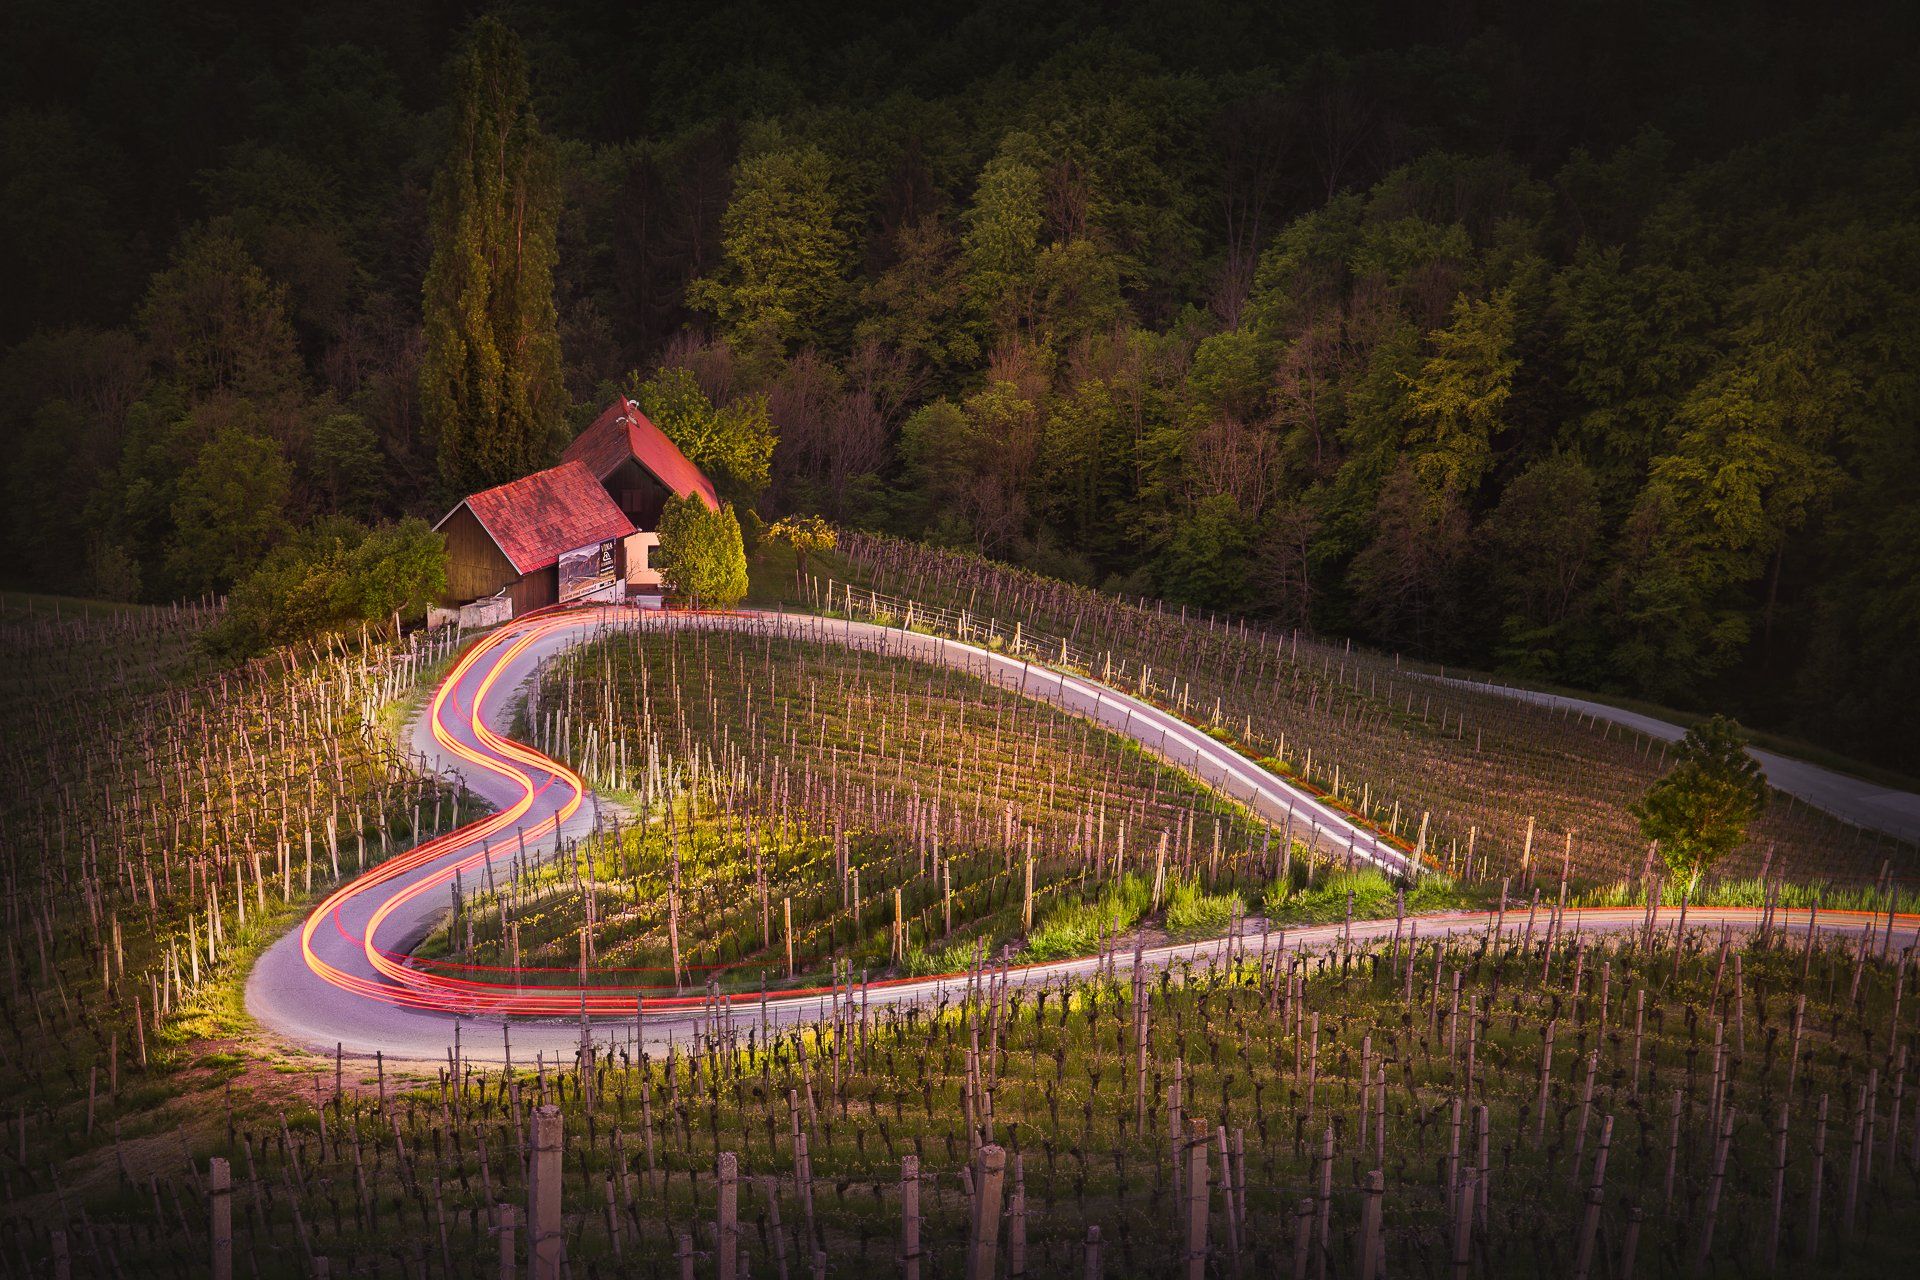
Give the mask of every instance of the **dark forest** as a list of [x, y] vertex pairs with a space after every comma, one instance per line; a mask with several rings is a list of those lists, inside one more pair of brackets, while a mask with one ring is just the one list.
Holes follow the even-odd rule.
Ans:
[[[616, 393], [633, 395], [675, 435], [702, 431], [749, 532], [793, 511], [976, 551], [1056, 576], [1516, 676], [1706, 708], [1898, 768], [1920, 767], [1906, 719], [1920, 703], [1920, 78], [1920, 11], [1904, 3], [1244, 4], [510, 4], [489, 8], [325, 0], [290, 6], [13, 1], [0, 14], [0, 385], [8, 585], [149, 602], [228, 592], [275, 545], [442, 512], [469, 487], [546, 463]], [[444, 207], [463, 137], [497, 123], [522, 163], [524, 394], [514, 449], [475, 452], [436, 390], [435, 255], [472, 250]]]

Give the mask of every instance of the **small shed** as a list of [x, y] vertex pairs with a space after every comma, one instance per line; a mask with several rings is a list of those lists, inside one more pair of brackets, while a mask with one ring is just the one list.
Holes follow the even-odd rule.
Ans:
[[467, 497], [435, 525], [448, 543], [448, 595], [457, 602], [504, 594], [511, 602], [514, 615], [563, 601], [619, 597], [625, 573], [625, 543], [636, 532], [634, 524], [587, 466], [575, 460]]
[[630, 592], [654, 595], [662, 590], [662, 577], [651, 561], [660, 518], [668, 495], [699, 498], [711, 511], [720, 509], [714, 485], [632, 401], [622, 397], [614, 402], [564, 450], [563, 459], [585, 465], [637, 530], [627, 539], [625, 576]]

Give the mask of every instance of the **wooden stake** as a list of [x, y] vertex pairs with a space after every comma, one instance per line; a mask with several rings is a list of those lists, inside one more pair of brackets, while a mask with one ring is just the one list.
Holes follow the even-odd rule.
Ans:
[[901, 1261], [903, 1280], [920, 1280], [921, 1268], [919, 1191], [920, 1187], [919, 1162], [917, 1155], [910, 1154], [903, 1157], [901, 1173], [902, 1233]]
[[976, 1201], [966, 1271], [967, 1280], [994, 1280], [1006, 1161], [1005, 1150], [994, 1143], [980, 1148], [978, 1159], [980, 1178], [975, 1193]]
[[737, 1280], [739, 1251], [738, 1246], [738, 1156], [732, 1152], [721, 1152], [718, 1159], [718, 1177], [717, 1270], [718, 1280]]
[[533, 1166], [529, 1189], [529, 1270], [532, 1280], [560, 1280], [564, 1244], [561, 1207], [562, 1159], [562, 1119], [560, 1109], [551, 1103], [537, 1107], [533, 1119]]
[[208, 1181], [212, 1259], [211, 1280], [232, 1280], [233, 1272], [232, 1256], [231, 1173], [229, 1162], [225, 1158], [215, 1157], [209, 1161]]
[[1191, 1118], [1186, 1136], [1187, 1210], [1185, 1226], [1186, 1252], [1185, 1274], [1189, 1280], [1205, 1280], [1208, 1245], [1207, 1239], [1210, 1202], [1210, 1187], [1208, 1149], [1210, 1136], [1205, 1122], [1198, 1118]]

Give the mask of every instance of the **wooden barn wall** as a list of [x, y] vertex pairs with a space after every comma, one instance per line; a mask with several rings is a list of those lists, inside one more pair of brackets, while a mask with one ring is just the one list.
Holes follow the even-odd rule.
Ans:
[[551, 566], [526, 575], [515, 580], [509, 592], [514, 608], [514, 615], [518, 617], [532, 610], [556, 603], [558, 598], [557, 566]]
[[448, 596], [452, 601], [463, 602], [495, 594], [504, 587], [519, 580], [520, 576], [470, 511], [462, 505], [441, 528], [448, 550]]

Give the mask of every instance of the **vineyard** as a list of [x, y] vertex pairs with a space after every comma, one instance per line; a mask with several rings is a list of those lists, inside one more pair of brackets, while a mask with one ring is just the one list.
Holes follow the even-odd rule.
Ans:
[[[414, 703], [456, 656], [453, 636], [304, 646], [235, 670], [210, 669], [194, 642], [217, 611], [2, 612], [10, 968], [2, 1062], [10, 1100], [0, 1274], [267, 1276], [834, 1276], [1236, 1276], [1840, 1274], [1888, 1266], [1920, 1191], [1920, 1099], [1909, 1098], [1915, 900], [1899, 879], [1911, 851], [1781, 801], [1707, 897], [1756, 909], [1689, 929], [1622, 814], [1662, 763], [1658, 743], [1435, 681], [1384, 659], [1012, 579], [965, 580], [971, 562], [851, 540], [846, 556], [865, 584], [800, 575], [821, 608], [1076, 671], [1174, 712], [1382, 831], [1426, 870], [1399, 883], [1253, 812], [1125, 737], [1011, 679], [905, 657], [883, 631], [828, 631], [807, 615], [696, 623], [641, 615], [544, 659], [518, 694], [513, 735], [572, 767], [594, 788], [595, 830], [578, 841], [505, 847], [453, 893], [411, 965], [493, 983], [632, 991], [633, 1017], [581, 1022], [578, 1052], [517, 1055], [510, 1026], [467, 1023], [438, 1066], [279, 1052], [253, 1037], [237, 997], [251, 961], [329, 887], [474, 816], [477, 802], [394, 747]], [[797, 987], [818, 1007], [798, 1020], [767, 1005]], [[924, 593], [889, 596], [887, 574], [921, 575]]]
[[808, 980], [839, 967], [949, 973], [1027, 933], [1036, 958], [1089, 953], [1151, 912], [1174, 933], [1219, 932], [1259, 888], [1294, 869], [1295, 850], [1267, 826], [1119, 737], [1035, 699], [962, 673], [815, 636], [800, 621], [755, 632], [647, 626], [566, 651], [539, 674], [524, 714], [527, 740], [573, 765], [627, 815], [603, 814], [603, 833], [537, 865], [514, 861], [500, 879], [463, 895], [421, 964], [536, 983], [544, 975], [674, 989], [718, 981]]
[[[1567, 859], [1583, 880], [1642, 882], [1655, 865], [1627, 807], [1665, 769], [1668, 744], [1620, 726], [1493, 695], [1439, 678], [1443, 673], [1385, 655], [1259, 628], [1082, 588], [970, 556], [892, 539], [851, 533], [841, 541], [840, 578], [810, 575], [804, 588], [817, 607], [860, 617], [877, 616], [1074, 666], [1231, 736], [1244, 748], [1413, 842], [1424, 819], [1426, 848], [1440, 867], [1470, 879], [1528, 878]], [[1723, 869], [1726, 875], [1857, 884], [1920, 881], [1920, 847], [1850, 825], [1778, 793], [1741, 851]]]
[[0, 988], [0, 1097], [6, 1098], [7, 1159], [0, 1178], [11, 1214], [34, 1216], [105, 1173], [146, 1186], [159, 1159], [171, 1180], [190, 1129], [205, 1129], [207, 1103], [195, 1096], [235, 1074], [227, 1039], [247, 1024], [237, 1013], [238, 980], [256, 951], [288, 928], [319, 889], [408, 845], [421, 833], [463, 821], [459, 789], [418, 771], [389, 745], [379, 714], [444, 654], [426, 645], [291, 650], [238, 670], [208, 670], [194, 643], [217, 612], [205, 607], [55, 613], [10, 602], [0, 612], [0, 713], [8, 727], [0, 763], [0, 846], [6, 850], [6, 984]]
[[258, 1275], [511, 1276], [522, 1250], [573, 1276], [769, 1276], [1638, 1275], [1867, 1273], [1899, 1256], [1920, 1170], [1920, 1107], [1908, 1092], [1910, 940], [1876, 933], [1816, 948], [1776, 931], [1756, 946], [1654, 923], [1603, 938], [1535, 933], [1512, 922], [1437, 940], [1406, 934], [1344, 945], [1336, 928], [1311, 949], [1260, 934], [1157, 973], [1116, 954], [1096, 977], [1033, 985], [988, 963], [935, 1007], [874, 1007], [858, 982], [837, 989], [817, 1029], [773, 1034], [747, 1010], [720, 1009], [683, 1043], [647, 1054], [592, 1041], [573, 1062], [477, 1066], [451, 1052], [435, 1083], [409, 1090], [357, 1073], [288, 1115], [231, 1119], [207, 1161], [148, 1185], [128, 1181], [64, 1231], [16, 1218], [6, 1266], [37, 1275], [51, 1258], [78, 1274], [201, 1275], [209, 1254]]

